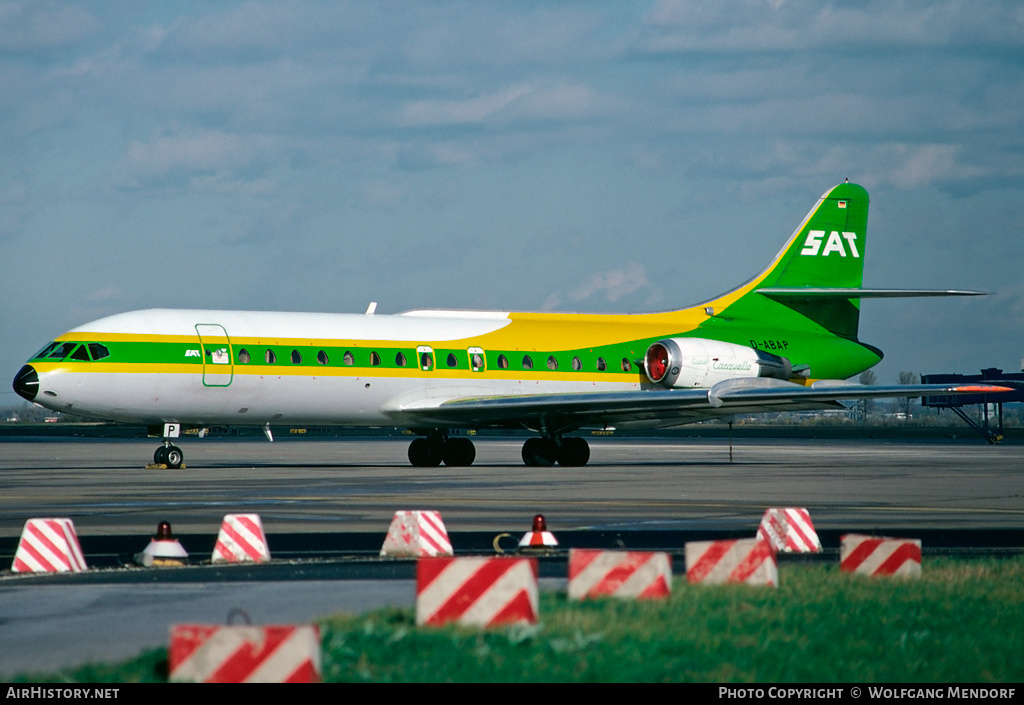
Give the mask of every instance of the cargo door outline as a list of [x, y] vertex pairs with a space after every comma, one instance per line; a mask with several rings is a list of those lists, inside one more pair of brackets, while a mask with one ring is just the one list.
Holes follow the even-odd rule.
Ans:
[[195, 328], [199, 337], [203, 362], [203, 385], [207, 387], [226, 387], [230, 385], [233, 379], [233, 352], [230, 339], [225, 328], [218, 324], [196, 324]]

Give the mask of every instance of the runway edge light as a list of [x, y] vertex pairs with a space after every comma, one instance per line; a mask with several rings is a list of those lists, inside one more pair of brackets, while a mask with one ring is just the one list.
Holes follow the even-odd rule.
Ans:
[[554, 548], [558, 546], [558, 542], [553, 533], [548, 530], [545, 517], [541, 514], [536, 514], [533, 519], [531, 531], [526, 532], [522, 537], [518, 545], [520, 552], [542, 551]]
[[135, 561], [147, 567], [182, 566], [188, 561], [188, 553], [177, 539], [173, 537], [171, 525], [168, 521], [161, 521], [157, 527], [157, 535], [151, 539], [144, 551], [135, 555]]

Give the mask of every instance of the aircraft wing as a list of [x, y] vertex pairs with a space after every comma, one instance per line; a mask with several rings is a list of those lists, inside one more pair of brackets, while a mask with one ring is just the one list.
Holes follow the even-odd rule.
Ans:
[[949, 384], [870, 386], [847, 382], [822, 380], [806, 386], [769, 378], [743, 378], [723, 381], [708, 389], [657, 389], [617, 392], [516, 395], [424, 400], [400, 406], [399, 411], [425, 425], [545, 429], [558, 434], [582, 427], [651, 428], [677, 426], [702, 420], [773, 411], [795, 411], [843, 407], [839, 402], [869, 398], [970, 394], [997, 394], [1009, 388], [987, 385], [959, 385]]

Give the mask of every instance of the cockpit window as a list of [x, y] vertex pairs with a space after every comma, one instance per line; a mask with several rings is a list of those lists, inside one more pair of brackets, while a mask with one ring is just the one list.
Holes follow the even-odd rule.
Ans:
[[97, 343], [52, 342], [36, 354], [32, 359], [45, 359], [60, 360], [66, 357], [71, 360], [89, 362], [103, 359], [110, 356], [109, 349], [104, 345]]
[[94, 361], [100, 360], [110, 356], [109, 349], [104, 345], [96, 343], [89, 343], [88, 345], [89, 353]]
[[33, 359], [45, 358], [47, 354], [60, 344], [57, 342], [51, 342], [33, 356], [32, 360]]
[[54, 349], [47, 355], [47, 359], [62, 359], [69, 354], [76, 345], [76, 343], [63, 343]]

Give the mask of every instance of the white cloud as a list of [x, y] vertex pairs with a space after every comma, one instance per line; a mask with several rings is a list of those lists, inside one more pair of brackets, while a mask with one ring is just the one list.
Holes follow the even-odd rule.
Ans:
[[643, 50], [658, 53], [770, 51], [788, 53], [825, 49], [831, 51], [856, 47], [905, 51], [922, 47], [950, 47], [982, 43], [988, 47], [999, 46], [1009, 49], [1020, 44], [1024, 14], [1016, 3], [995, 3], [981, 4], [951, 0], [940, 2], [921, 0], [897, 3], [879, 0], [852, 7], [841, 3], [746, 0], [739, 3], [722, 3], [711, 0], [663, 0], [654, 5], [645, 18], [639, 45]]
[[592, 89], [587, 86], [579, 84], [562, 84], [556, 86], [532, 91], [520, 101], [521, 108], [518, 112], [525, 118], [544, 120], [571, 119], [592, 117], [602, 102]]
[[[271, 147], [272, 139], [257, 135], [237, 135], [214, 131], [207, 131], [188, 135], [176, 134], [157, 137], [147, 142], [132, 142], [115, 168], [118, 183], [129, 188], [140, 188], [184, 183], [198, 187], [223, 186], [237, 178], [236, 174], [250, 167], [253, 163], [266, 158], [265, 152]], [[265, 189], [270, 183], [263, 180], [260, 188]]]
[[402, 123], [413, 126], [428, 125], [444, 125], [482, 122], [529, 93], [531, 89], [527, 84], [517, 84], [494, 93], [458, 100], [427, 100], [415, 101], [404, 106], [402, 113]]
[[111, 283], [87, 293], [84, 297], [85, 300], [91, 302], [102, 302], [115, 301], [123, 297], [123, 291], [115, 284]]
[[614, 302], [623, 297], [636, 291], [650, 286], [643, 265], [636, 262], [631, 262], [622, 267], [595, 274], [571, 292], [570, 297], [576, 301], [581, 301], [596, 295], [600, 295], [609, 302]]
[[562, 300], [560, 295], [557, 291], [548, 295], [545, 299], [540, 308], [541, 311], [549, 312], [558, 310]]
[[965, 173], [965, 168], [957, 164], [956, 156], [957, 148], [952, 145], [933, 144], [907, 147], [901, 146], [895, 149], [900, 163], [889, 172], [888, 179], [893, 183], [903, 188], [913, 188], [944, 180], [955, 179], [973, 175]]
[[386, 181], [376, 180], [362, 186], [360, 196], [360, 203], [367, 208], [389, 210], [399, 206], [407, 194], [407, 190], [394, 181]]
[[34, 0], [30, 2], [8, 2], [0, 5], [0, 50], [19, 53], [28, 52], [50, 51], [79, 44], [98, 30], [101, 25], [93, 14], [79, 6], [50, 2], [39, 2]]
[[588, 117], [606, 110], [612, 101], [600, 99], [591, 88], [583, 84], [566, 82], [547, 85], [524, 83], [515, 84], [501, 90], [464, 99], [428, 100], [414, 101], [403, 106], [401, 114], [401, 123], [410, 126], [438, 126], [518, 120], [569, 120]]

